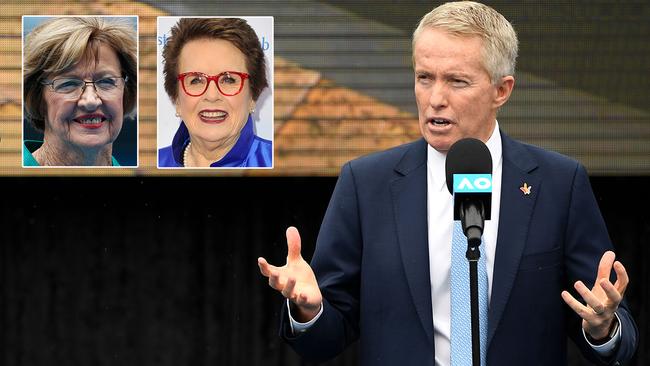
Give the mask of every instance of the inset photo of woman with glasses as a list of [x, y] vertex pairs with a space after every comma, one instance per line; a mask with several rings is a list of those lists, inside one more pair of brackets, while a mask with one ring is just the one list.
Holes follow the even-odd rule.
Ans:
[[136, 115], [137, 93], [137, 16], [115, 17], [53, 17], [23, 16], [23, 122], [23, 167], [134, 167], [138, 166], [137, 151], [137, 120]]
[[159, 56], [158, 77], [158, 168], [273, 168], [273, 17], [218, 18], [196, 18], [158, 17], [158, 52]]

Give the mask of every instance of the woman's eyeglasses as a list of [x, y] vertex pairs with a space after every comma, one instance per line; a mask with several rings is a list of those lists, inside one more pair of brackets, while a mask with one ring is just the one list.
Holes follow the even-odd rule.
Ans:
[[239, 94], [243, 88], [244, 81], [251, 76], [246, 73], [231, 71], [226, 71], [216, 75], [210, 76], [200, 72], [188, 72], [179, 74], [177, 78], [181, 83], [183, 90], [187, 95], [195, 97], [203, 95], [206, 91], [211, 80], [213, 80], [221, 94], [228, 96], [233, 96]]
[[128, 76], [126, 77], [107, 77], [92, 81], [87, 81], [77, 78], [60, 78], [49, 81], [49, 80], [42, 81], [41, 83], [48, 86], [56, 93], [61, 94], [68, 99], [78, 99], [83, 93], [88, 84], [93, 84], [95, 91], [100, 98], [112, 98], [120, 95], [123, 91], [124, 85], [128, 80]]

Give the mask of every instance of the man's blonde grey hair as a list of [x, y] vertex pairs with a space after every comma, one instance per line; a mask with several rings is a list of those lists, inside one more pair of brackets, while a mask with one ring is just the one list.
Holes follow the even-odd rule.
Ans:
[[505, 17], [489, 6], [471, 1], [448, 2], [437, 7], [423, 17], [413, 34], [412, 46], [414, 51], [416, 41], [421, 33], [427, 29], [438, 29], [457, 36], [477, 36], [482, 38], [483, 42], [482, 54], [484, 66], [490, 76], [492, 83], [496, 84], [503, 76], [514, 75], [517, 55], [518, 55], [518, 41], [516, 33], [512, 26]]
[[46, 115], [45, 104], [43, 100], [43, 87], [41, 83], [44, 79], [66, 71], [81, 61], [97, 62], [99, 46], [103, 44], [109, 46], [115, 51], [122, 69], [123, 77], [127, 77], [123, 99], [123, 107], [125, 115], [135, 108], [137, 95], [137, 44], [135, 27], [124, 18], [86, 17], [61, 17], [47, 20], [35, 28], [25, 39], [23, 73], [23, 92], [25, 117], [38, 129], [43, 131]]

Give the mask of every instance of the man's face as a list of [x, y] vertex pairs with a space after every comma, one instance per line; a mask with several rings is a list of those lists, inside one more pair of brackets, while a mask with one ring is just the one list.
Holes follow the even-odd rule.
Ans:
[[497, 85], [491, 84], [490, 76], [482, 64], [482, 39], [477, 36], [456, 36], [437, 29], [431, 28], [423, 31], [417, 38], [414, 49], [415, 92], [418, 109], [420, 130], [427, 143], [440, 152], [445, 152], [459, 139], [471, 137], [487, 142], [495, 126], [497, 109], [506, 102], [514, 84], [514, 78], [510, 76], [502, 78]]

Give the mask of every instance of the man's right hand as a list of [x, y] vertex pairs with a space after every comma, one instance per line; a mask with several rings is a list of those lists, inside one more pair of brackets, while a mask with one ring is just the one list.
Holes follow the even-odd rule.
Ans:
[[268, 282], [271, 287], [282, 293], [282, 295], [296, 305], [292, 314], [293, 318], [302, 323], [312, 320], [319, 312], [322, 301], [322, 296], [314, 273], [310, 266], [301, 256], [301, 242], [298, 230], [294, 227], [289, 227], [286, 232], [288, 250], [287, 263], [281, 267], [277, 267], [270, 264], [262, 257], [258, 258], [258, 265], [262, 274], [268, 278]]

